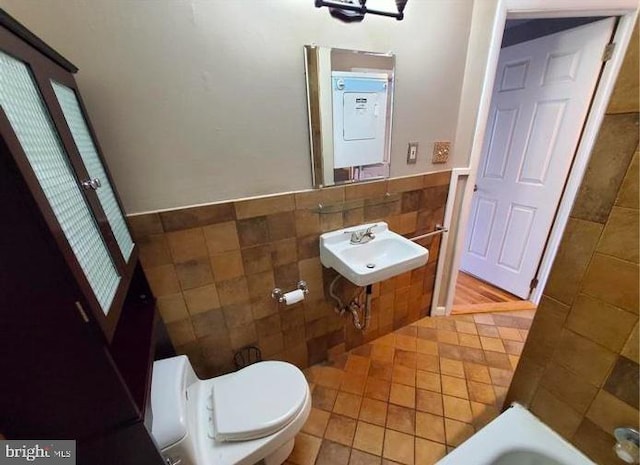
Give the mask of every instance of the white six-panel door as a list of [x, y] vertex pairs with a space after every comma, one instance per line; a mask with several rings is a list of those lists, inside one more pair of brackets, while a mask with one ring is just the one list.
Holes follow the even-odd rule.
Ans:
[[603, 51], [612, 36], [614, 19], [611, 18], [501, 49], [482, 155], [477, 177], [477, 190], [474, 196], [461, 269], [525, 299], [529, 297], [531, 281], [536, 273], [580, 136], [602, 64]]

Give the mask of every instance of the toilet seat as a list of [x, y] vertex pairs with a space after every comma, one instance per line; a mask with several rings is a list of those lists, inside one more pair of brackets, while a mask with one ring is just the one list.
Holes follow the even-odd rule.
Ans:
[[308, 394], [308, 388], [306, 380], [295, 366], [287, 363], [275, 361], [267, 361], [251, 365], [229, 376], [224, 376], [215, 380], [211, 387], [213, 432], [216, 441], [226, 442], [251, 440], [266, 437], [280, 430], [293, 420], [303, 408]]

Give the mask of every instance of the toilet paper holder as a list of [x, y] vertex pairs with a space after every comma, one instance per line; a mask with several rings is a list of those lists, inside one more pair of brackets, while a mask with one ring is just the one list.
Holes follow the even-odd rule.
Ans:
[[[285, 293], [281, 289], [276, 287], [273, 290], [271, 295], [273, 299], [277, 300], [280, 304], [281, 303], [285, 302]], [[307, 284], [304, 280], [300, 280], [297, 284], [297, 289], [301, 290], [305, 295], [309, 292]]]

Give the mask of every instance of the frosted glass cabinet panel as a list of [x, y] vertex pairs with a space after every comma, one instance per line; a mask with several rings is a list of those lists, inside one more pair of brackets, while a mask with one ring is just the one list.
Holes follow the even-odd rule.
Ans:
[[80, 187], [51, 118], [30, 70], [26, 64], [0, 51], [0, 104], [19, 142], [47, 200], [104, 314], [108, 313], [119, 285], [121, 278]]
[[91, 179], [98, 179], [101, 185], [97, 190], [97, 195], [125, 260], [128, 261], [133, 248], [133, 242], [122, 213], [106, 174], [82, 111], [75, 91], [52, 80], [52, 86], [81, 157]]

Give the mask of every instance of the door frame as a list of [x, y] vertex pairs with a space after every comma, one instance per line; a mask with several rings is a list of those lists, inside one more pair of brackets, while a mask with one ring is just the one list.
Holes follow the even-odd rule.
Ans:
[[[468, 166], [469, 173], [463, 196], [453, 249], [452, 261], [444, 308], [438, 306], [436, 299], [439, 293], [434, 291], [433, 314], [451, 314], [457, 278], [460, 267], [472, 204], [473, 190], [480, 163], [502, 39], [507, 19], [576, 17], [597, 16], [618, 16], [619, 20], [612, 39], [616, 44], [616, 49], [611, 59], [605, 62], [599, 81], [593, 95], [593, 99], [566, 183], [542, 258], [537, 276], [538, 285], [528, 300], [539, 303], [572, 208], [588, 164], [591, 153], [629, 43], [638, 13], [637, 0], [555, 0], [551, 6], [547, 0], [499, 0], [493, 18], [486, 62], [484, 66], [480, 98], [478, 103]], [[482, 25], [485, 20], [481, 14], [477, 18], [475, 4], [471, 27]], [[443, 276], [436, 276], [436, 282], [441, 282]]]

